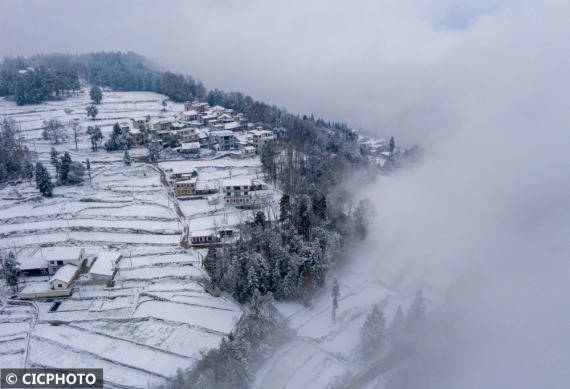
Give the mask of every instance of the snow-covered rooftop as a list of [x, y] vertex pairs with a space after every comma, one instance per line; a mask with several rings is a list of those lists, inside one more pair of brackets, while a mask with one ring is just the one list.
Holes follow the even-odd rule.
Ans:
[[228, 136], [234, 136], [234, 133], [232, 131], [226, 130], [218, 130], [220, 131], [215, 131], [213, 134], [216, 136], [223, 136], [221, 137]]
[[181, 184], [190, 183], [194, 183], [198, 180], [196, 178], [192, 178], [190, 179], [178, 181], [175, 182], [175, 184]]
[[89, 273], [92, 274], [111, 276], [114, 270], [114, 266], [117, 262], [121, 255], [121, 253], [117, 251], [104, 251], [99, 254], [97, 259], [90, 269]]
[[230, 130], [241, 127], [241, 125], [237, 122], [233, 121], [235, 122], [231, 122], [224, 125], [224, 129], [226, 130]]
[[224, 180], [223, 185], [226, 186], [248, 186], [252, 184], [252, 180], [250, 179], [238, 178], [234, 178], [232, 179]]
[[259, 129], [255, 130], [249, 131], [250, 134], [260, 136], [268, 136], [274, 134], [270, 131], [266, 130], [260, 130]]
[[51, 247], [43, 247], [39, 249], [39, 255], [43, 256], [47, 260], [62, 260], [79, 259], [81, 252], [81, 248], [76, 247], [62, 246], [55, 246]]
[[56, 281], [57, 280], [62, 281], [68, 283], [72, 280], [77, 271], [78, 267], [75, 265], [70, 264], [66, 264], [57, 270], [57, 271], [54, 275], [50, 280], [50, 282]]
[[197, 142], [189, 142], [185, 143], [182, 143], [180, 149], [185, 150], [185, 149], [192, 150], [198, 149], [200, 148], [200, 144]]

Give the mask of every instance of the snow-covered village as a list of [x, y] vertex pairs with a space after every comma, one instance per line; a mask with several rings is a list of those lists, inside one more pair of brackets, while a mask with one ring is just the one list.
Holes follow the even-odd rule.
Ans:
[[221, 389], [561, 389], [570, 387], [568, 343], [570, 253], [567, 106], [570, 87], [568, 7], [559, 2], [437, 1], [303, 1], [1, 0], [0, 11], [0, 388]]
[[[150, 92], [120, 92], [96, 87], [84, 86], [63, 100], [20, 106], [6, 99], [0, 100], [0, 113], [5, 132], [14, 131], [16, 138], [36, 159], [34, 179], [25, 177], [4, 186], [1, 191], [0, 245], [4, 256], [18, 263], [19, 277], [12, 285], [11, 300], [2, 302], [1, 343], [5, 351], [0, 356], [0, 365], [8, 367], [45, 366], [97, 366], [105, 369], [105, 383], [111, 387], [144, 387], [158, 384], [199, 359], [203, 353], [216, 347], [222, 338], [231, 332], [243, 313], [243, 307], [225, 293], [213, 292], [205, 278], [204, 261], [210, 249], [231, 246], [240, 236], [240, 227], [259, 218], [268, 222], [280, 219], [282, 192], [263, 172], [260, 159], [264, 148], [273, 146], [286, 130], [248, 121], [247, 117], [230, 109], [200, 101], [173, 102], [163, 95]], [[380, 169], [388, 165], [391, 157], [388, 142], [360, 137], [360, 149]], [[39, 178], [38, 165], [43, 167], [49, 185], [46, 193]]]

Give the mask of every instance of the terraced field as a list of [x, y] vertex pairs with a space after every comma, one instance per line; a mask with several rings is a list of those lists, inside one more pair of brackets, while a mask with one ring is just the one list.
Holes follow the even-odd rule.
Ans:
[[[123, 165], [121, 152], [91, 152], [89, 138], [83, 133], [88, 125], [98, 124], [107, 137], [114, 122], [141, 115], [170, 116], [183, 109], [170, 103], [167, 112], [161, 112], [163, 96], [151, 93], [121, 93], [107, 92], [99, 109], [96, 121], [85, 119], [86, 92], [67, 100], [17, 108], [12, 102], [0, 100], [0, 115], [14, 118], [21, 126], [27, 145], [55, 176], [49, 155], [52, 145], [40, 138], [42, 121], [53, 117], [65, 122], [75, 118], [80, 119], [82, 131], [76, 151], [73, 140], [55, 146], [59, 152], [69, 151], [74, 161], [91, 160], [91, 180], [77, 186], [56, 186], [53, 198], [42, 198], [32, 181], [0, 188], [0, 249], [4, 255], [9, 250], [17, 251], [21, 262], [26, 252], [36, 247], [79, 247], [94, 255], [102, 250], [117, 249], [122, 254], [113, 288], [102, 285], [75, 285], [71, 297], [56, 300], [62, 303], [52, 312], [54, 300], [19, 302], [4, 295], [0, 301], [0, 367], [103, 367], [106, 386], [111, 388], [144, 387], [161, 382], [180, 368], [186, 368], [199, 358], [201, 353], [216, 346], [224, 335], [230, 332], [241, 314], [241, 307], [226, 297], [214, 297], [205, 292], [200, 281], [204, 275], [200, 263], [206, 251], [185, 248], [189, 233], [195, 228], [207, 228], [225, 223], [235, 224], [250, 217], [251, 212], [209, 205], [206, 200], [178, 201], [161, 179], [160, 170], [173, 163], [194, 164], [203, 176], [220, 180], [232, 176], [256, 177], [259, 173], [259, 160], [237, 161], [228, 158], [210, 161], [178, 161], [151, 165], [136, 161], [130, 166]], [[24, 277], [20, 287], [46, 281], [47, 277]], [[144, 155], [145, 150], [131, 150], [131, 156]]]

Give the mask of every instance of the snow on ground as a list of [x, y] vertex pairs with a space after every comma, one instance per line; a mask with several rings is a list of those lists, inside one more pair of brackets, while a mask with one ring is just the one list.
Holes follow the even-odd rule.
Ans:
[[[398, 306], [407, 309], [419, 285], [419, 278], [404, 265], [370, 259], [370, 247], [365, 246], [360, 249], [366, 254], [367, 260], [358, 260], [362, 255], [354, 254], [352, 260], [330, 275], [328, 284], [320, 290], [308, 308], [298, 303], [276, 303], [277, 307], [282, 314], [288, 318], [290, 327], [296, 331], [297, 337], [292, 341], [282, 346], [257, 372], [253, 388], [277, 387], [284, 389], [290, 389], [306, 387], [315, 388], [327, 388], [338, 377], [348, 374], [359, 374], [363, 368], [362, 362], [358, 357], [361, 327], [374, 305], [379, 304], [382, 308], [388, 324], [392, 321]], [[336, 277], [339, 283], [340, 291], [336, 323], [332, 319], [331, 277]], [[433, 279], [433, 285], [421, 285], [427, 295], [435, 298], [438, 285], [446, 284], [446, 279]], [[381, 386], [369, 386], [382, 388], [381, 376], [375, 383]]]
[[[207, 250], [184, 249], [180, 245], [187, 225], [192, 230], [238, 223], [251, 217], [252, 211], [211, 205], [204, 199], [177, 201], [162, 184], [158, 168], [135, 161], [130, 167], [122, 163], [122, 152], [91, 151], [89, 139], [85, 132], [88, 125], [99, 125], [107, 138], [115, 121], [124, 121], [136, 116], [171, 117], [183, 109], [181, 104], [170, 104], [166, 112], [161, 111], [163, 96], [145, 92], [105, 92], [96, 120], [86, 119], [85, 108], [90, 103], [86, 91], [67, 100], [21, 107], [0, 98], [0, 117], [9, 116], [19, 123], [28, 146], [55, 177], [49, 154], [53, 145], [41, 138], [42, 121], [56, 118], [66, 123], [79, 118], [81, 127], [77, 151], [73, 139], [54, 147], [60, 152], [69, 151], [73, 161], [91, 160], [91, 181], [78, 186], [55, 187], [53, 198], [42, 198], [33, 183], [24, 182], [0, 188], [0, 251], [17, 249], [19, 261], [25, 262], [28, 254], [40, 245], [60, 250], [84, 247], [89, 256], [111, 248], [122, 253], [113, 287], [76, 283], [71, 297], [56, 300], [62, 304], [53, 313], [54, 300], [42, 300], [14, 305], [5, 298], [0, 298], [0, 367], [103, 367], [106, 386], [142, 387], [161, 382], [179, 368], [189, 367], [204, 352], [217, 346], [223, 336], [231, 331], [242, 313], [239, 305], [226, 297], [214, 297], [205, 292], [199, 281], [204, 275], [200, 264]], [[260, 178], [260, 158], [236, 160], [225, 157], [221, 159], [160, 162], [160, 169], [197, 169], [200, 180], [220, 182], [231, 177]], [[27, 277], [21, 286], [46, 282], [47, 277]], [[145, 154], [144, 149], [130, 151], [132, 156]], [[181, 216], [174, 204], [180, 204]]]

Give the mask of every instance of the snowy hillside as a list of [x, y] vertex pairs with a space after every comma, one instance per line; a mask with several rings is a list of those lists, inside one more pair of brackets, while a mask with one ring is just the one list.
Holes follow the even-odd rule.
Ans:
[[[52, 198], [42, 198], [33, 181], [6, 186], [0, 190], [0, 250], [16, 250], [18, 262], [24, 264], [39, 246], [56, 253], [70, 247], [85, 249], [87, 256], [96, 256], [101, 250], [118, 249], [122, 255], [113, 286], [76, 284], [71, 297], [56, 300], [62, 303], [54, 307], [54, 300], [40, 300], [12, 305], [3, 296], [0, 305], [0, 367], [104, 367], [106, 385], [110, 387], [141, 387], [160, 382], [180, 368], [189, 367], [204, 352], [217, 346], [223, 336], [230, 332], [242, 313], [238, 305], [226, 297], [215, 297], [205, 292], [199, 280], [205, 276], [200, 263], [207, 250], [188, 248], [188, 235], [195, 230], [240, 223], [251, 218], [251, 211], [209, 204], [206, 199], [181, 201], [175, 198], [166, 180], [161, 178], [161, 170], [180, 168], [196, 170], [201, 180], [217, 183], [229, 178], [255, 178], [259, 176], [260, 162], [258, 156], [236, 161], [227, 157], [213, 160], [161, 162], [158, 166], [135, 161], [128, 167], [122, 161], [123, 152], [91, 151], [89, 137], [84, 133], [88, 125], [98, 124], [107, 138], [115, 122], [141, 116], [170, 117], [183, 110], [181, 104], [169, 104], [166, 111], [162, 111], [162, 95], [143, 92], [106, 92], [96, 120], [86, 119], [85, 108], [89, 102], [88, 92], [83, 92], [66, 100], [19, 107], [12, 102], [0, 99], [0, 116], [12, 117], [20, 126], [27, 145], [55, 176], [50, 160], [50, 151], [53, 145], [41, 137], [42, 122], [55, 117], [64, 123], [79, 118], [81, 128], [77, 151], [72, 139], [54, 147], [60, 152], [68, 151], [75, 162], [90, 159], [92, 180], [78, 186], [56, 186]], [[47, 276], [22, 277], [20, 288], [47, 283]], [[146, 154], [145, 148], [131, 150], [132, 158]]]

